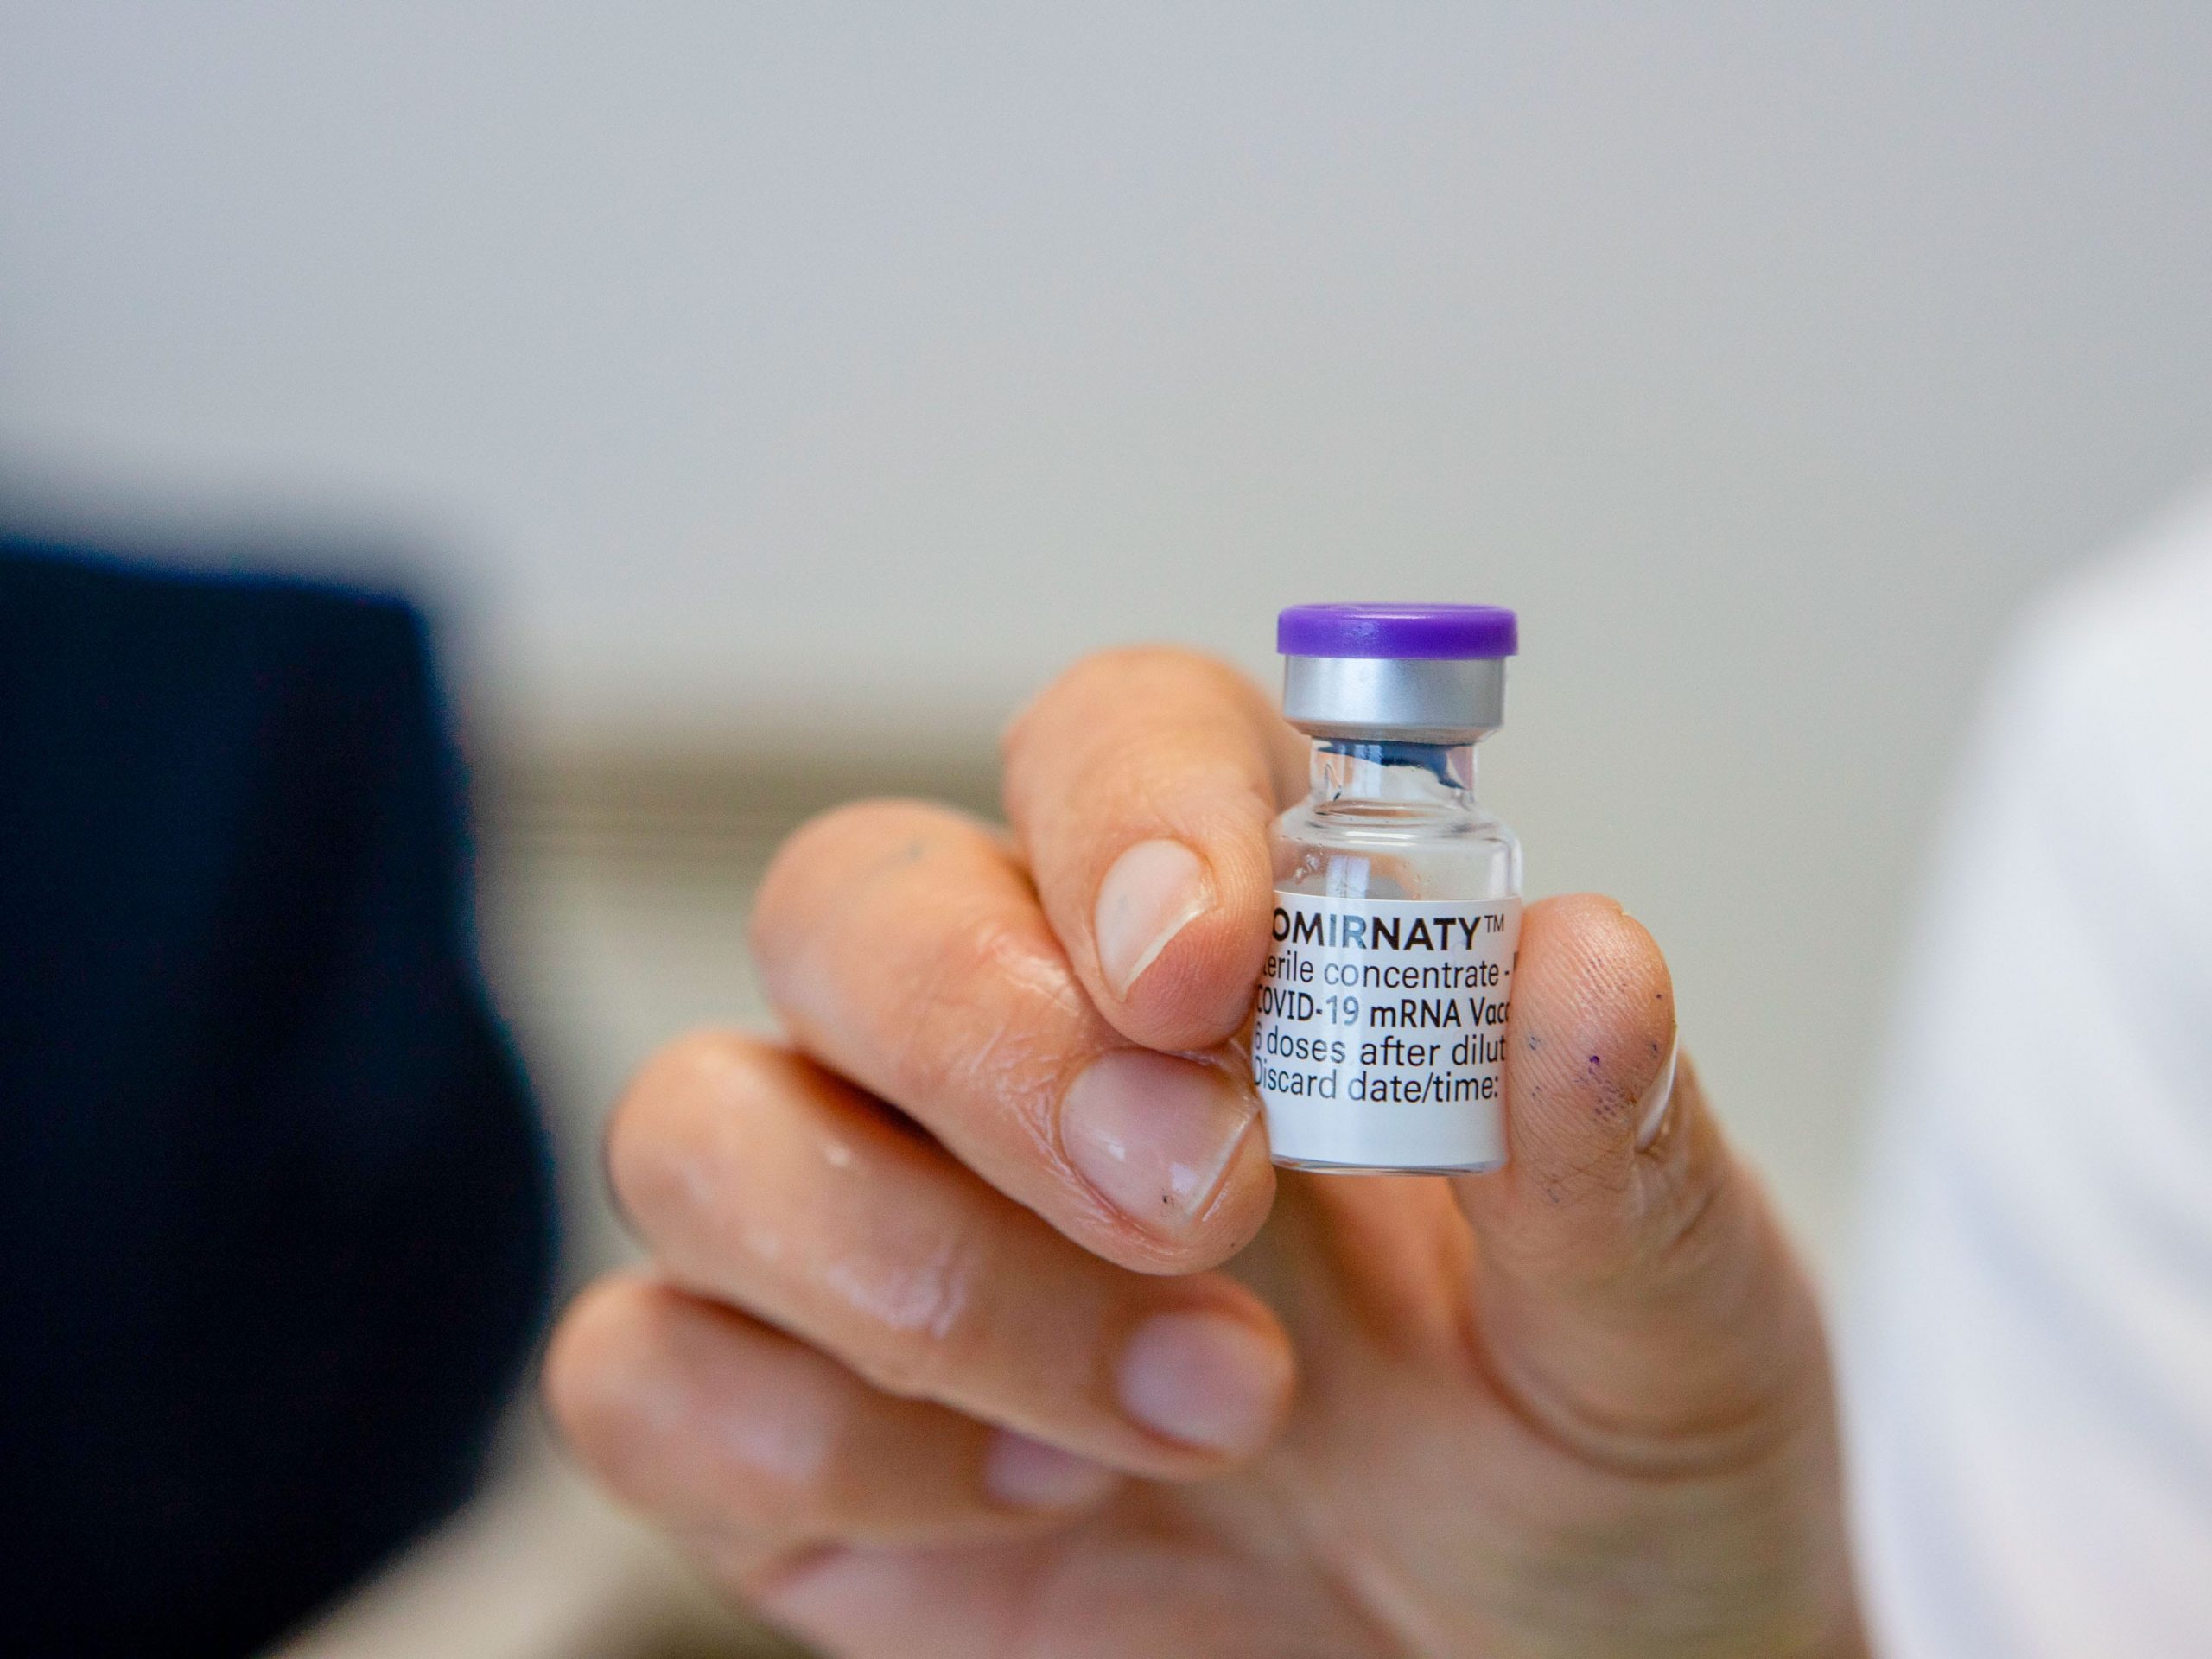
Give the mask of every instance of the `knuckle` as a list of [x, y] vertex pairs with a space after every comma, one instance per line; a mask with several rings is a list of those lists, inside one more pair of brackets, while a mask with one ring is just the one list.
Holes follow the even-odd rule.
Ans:
[[702, 1106], [742, 1110], [753, 1106], [769, 1091], [772, 1071], [789, 1058], [773, 1044], [741, 1033], [710, 1030], [687, 1034], [655, 1052], [619, 1098], [604, 1130], [603, 1156], [607, 1185], [622, 1215], [646, 1232], [671, 1200], [690, 1195], [699, 1162], [691, 1154], [702, 1117]]
[[1185, 647], [1165, 645], [1141, 645], [1103, 649], [1086, 656], [1071, 667], [1061, 683], [1074, 687], [1109, 684], [1117, 688], [1128, 681], [1170, 678], [1182, 684], [1198, 684], [1221, 690], [1241, 689], [1246, 683], [1239, 671], [1218, 658]]
[[[887, 1050], [889, 1080], [897, 1098], [913, 1103], [966, 1093], [1007, 1103], [1033, 1128], [1041, 1123], [1054, 1081], [1066, 1065], [1070, 1046], [1081, 1041], [1091, 1011], [1062, 955], [1033, 927], [1003, 914], [980, 913], [936, 939], [918, 992], [891, 1033]], [[1007, 1001], [1007, 987], [1024, 986], [1045, 994], [1046, 1007], [1024, 1009]], [[1074, 1031], [1059, 1030], [1047, 1011], [1053, 1003], [1077, 1023]]]
[[966, 820], [951, 809], [919, 800], [895, 798], [876, 798], [846, 803], [809, 818], [784, 840], [772, 860], [761, 887], [764, 906], [782, 896], [803, 878], [829, 871], [841, 873], [854, 864], [870, 861], [919, 835], [935, 834]]
[[650, 1293], [634, 1281], [609, 1278], [587, 1287], [571, 1305], [552, 1333], [541, 1370], [539, 1389], [551, 1420], [581, 1459], [611, 1485], [625, 1491], [636, 1487], [634, 1471], [640, 1459], [639, 1425], [625, 1380], [644, 1347]]
[[958, 834], [974, 834], [973, 822], [952, 809], [924, 801], [889, 798], [861, 800], [836, 807], [805, 822], [779, 845], [761, 879], [748, 925], [749, 943], [764, 971], [772, 979], [782, 963], [820, 938], [825, 907], [843, 906], [857, 890], [861, 874], [889, 863], [911, 863]]
[[549, 1412], [561, 1433], [594, 1478], [623, 1502], [670, 1521], [686, 1519], [751, 1529], [791, 1528], [823, 1508], [819, 1459], [786, 1449], [766, 1467], [719, 1454], [711, 1443], [702, 1444], [698, 1418], [683, 1402], [683, 1343], [672, 1292], [645, 1281], [613, 1280], [592, 1287], [580, 1296], [550, 1340], [540, 1385]]
[[846, 1361], [862, 1379], [885, 1393], [904, 1399], [944, 1399], [988, 1363], [986, 1335], [978, 1316], [976, 1290], [980, 1281], [979, 1254], [971, 1232], [963, 1229], [936, 1250], [912, 1262], [874, 1287], [874, 1339]]
[[1001, 758], [1010, 765], [1033, 748], [1032, 740], [1065, 715], [1089, 717], [1101, 699], [1116, 706], [1135, 691], [1156, 688], [1227, 696], [1243, 702], [1256, 696], [1256, 690], [1239, 671], [1221, 659], [1183, 647], [1156, 644], [1104, 648], [1082, 656], [1051, 683], [1008, 724], [1001, 740]]

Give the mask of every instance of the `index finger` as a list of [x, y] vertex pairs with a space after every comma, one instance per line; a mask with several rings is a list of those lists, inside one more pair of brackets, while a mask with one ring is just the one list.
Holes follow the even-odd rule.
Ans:
[[1004, 745], [1004, 804], [1049, 920], [1095, 1006], [1124, 1036], [1154, 1049], [1197, 1050], [1226, 1040], [1247, 1019], [1265, 955], [1274, 879], [1268, 831], [1281, 799], [1302, 765], [1303, 747], [1257, 687], [1224, 663], [1166, 647], [1106, 652], [1084, 660], [1042, 694], [1010, 729]]

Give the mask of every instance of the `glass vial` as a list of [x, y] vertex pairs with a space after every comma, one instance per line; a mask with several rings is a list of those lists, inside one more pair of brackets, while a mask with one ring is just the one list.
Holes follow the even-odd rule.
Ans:
[[1504, 1026], [1521, 916], [1522, 855], [1516, 836], [1475, 801], [1475, 745], [1502, 724], [1504, 659], [1518, 649], [1514, 613], [1483, 606], [1323, 605], [1290, 607], [1278, 620], [1278, 649], [1285, 658], [1284, 716], [1313, 740], [1310, 796], [1275, 822], [1273, 936], [1253, 1030], [1253, 1066], [1276, 1163], [1325, 1172], [1466, 1172], [1497, 1168], [1507, 1157], [1502, 1115]]

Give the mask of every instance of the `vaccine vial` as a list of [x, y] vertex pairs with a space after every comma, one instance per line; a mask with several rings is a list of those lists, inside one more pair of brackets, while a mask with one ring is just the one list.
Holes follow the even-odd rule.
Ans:
[[1516, 836], [1477, 804], [1475, 745], [1501, 726], [1505, 660], [1518, 649], [1515, 613], [1488, 606], [1340, 604], [1291, 607], [1278, 618], [1278, 648], [1285, 659], [1284, 717], [1312, 739], [1310, 796], [1275, 821], [1273, 932], [1252, 1033], [1252, 1064], [1276, 1163], [1325, 1172], [1467, 1172], [1497, 1168], [1507, 1157], [1502, 1115], [1504, 1027], [1521, 918], [1522, 855]]

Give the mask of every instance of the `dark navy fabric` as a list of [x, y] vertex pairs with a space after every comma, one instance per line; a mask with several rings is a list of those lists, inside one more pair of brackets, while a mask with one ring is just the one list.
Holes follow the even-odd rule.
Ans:
[[540, 1125], [475, 971], [459, 773], [419, 617], [401, 601], [283, 581], [185, 575], [0, 535], [0, 1653], [194, 1658], [251, 1653], [367, 1571], [463, 1498], [543, 1318], [551, 1259], [550, 1180]]

